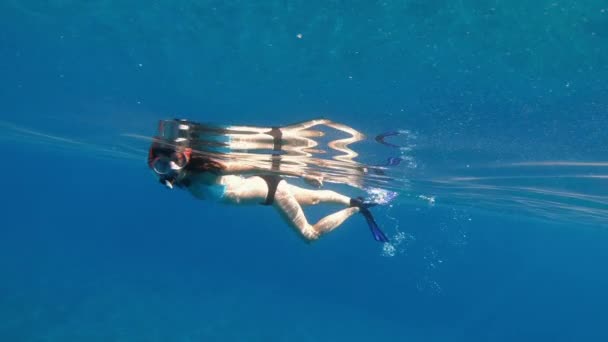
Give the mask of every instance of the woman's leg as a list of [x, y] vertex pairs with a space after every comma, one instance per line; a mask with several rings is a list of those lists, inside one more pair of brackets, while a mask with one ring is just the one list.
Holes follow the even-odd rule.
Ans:
[[[278, 184], [274, 199], [274, 206], [289, 225], [296, 230], [301, 237], [308, 241], [316, 240], [322, 235], [335, 229], [351, 216], [361, 211], [358, 207], [349, 207], [351, 198], [328, 190], [308, 190], [291, 185], [283, 180]], [[262, 178], [254, 176], [246, 179], [239, 179], [229, 183], [226, 196], [229, 201], [236, 204], [261, 203], [267, 195], [268, 188], [266, 183]], [[330, 203], [343, 205], [348, 207], [323, 218], [313, 225], [309, 224], [303, 211], [302, 205], [313, 205], [319, 203]]]
[[[224, 177], [226, 179], [227, 191], [226, 195], [232, 202], [241, 204], [248, 203], [258, 203], [264, 200], [267, 195], [268, 187], [267, 183], [261, 178], [256, 176], [243, 179], [243, 178], [232, 176]], [[289, 184], [285, 181], [281, 181], [280, 185], [287, 188], [301, 206], [305, 206], [314, 205], [322, 203], [335, 204], [346, 206], [350, 206], [350, 197], [338, 193], [330, 190], [313, 190], [302, 188]]]
[[[327, 216], [323, 218], [313, 225], [308, 222], [299, 201], [291, 189], [296, 188], [283, 181], [281, 181], [276, 191], [274, 205], [278, 210], [282, 216], [292, 228], [296, 229], [300, 236], [307, 241], [312, 241], [318, 239], [321, 235], [329, 232], [340, 226], [346, 219], [359, 212], [360, 209], [356, 207], [349, 207]], [[321, 190], [317, 191], [307, 190], [306, 194], [300, 191], [299, 196], [303, 198], [310, 203], [316, 204], [323, 200], [327, 202], [344, 204], [345, 200], [347, 205], [350, 200], [347, 196], [340, 195], [331, 191]], [[307, 192], [322, 193], [321, 195], [314, 195]]]
[[335, 204], [346, 206], [350, 206], [350, 197], [340, 194], [334, 191], [328, 190], [312, 190], [303, 188], [285, 183], [288, 188], [289, 192], [291, 192], [301, 206], [305, 206], [314, 205], [322, 203]]

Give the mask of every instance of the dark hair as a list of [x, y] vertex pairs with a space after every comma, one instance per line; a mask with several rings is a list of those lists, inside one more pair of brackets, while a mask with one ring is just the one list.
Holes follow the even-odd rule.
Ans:
[[191, 156], [189, 163], [186, 165], [185, 169], [191, 172], [211, 172], [216, 174], [220, 174], [224, 170], [226, 169], [226, 165], [207, 156], [194, 152]]

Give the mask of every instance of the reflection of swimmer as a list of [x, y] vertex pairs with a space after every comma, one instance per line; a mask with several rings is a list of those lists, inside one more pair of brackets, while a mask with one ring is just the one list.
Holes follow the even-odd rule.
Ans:
[[[254, 204], [271, 205], [276, 208], [289, 225], [297, 231], [301, 237], [307, 241], [312, 241], [340, 226], [343, 222], [356, 213], [361, 213], [367, 222], [376, 241], [387, 242], [387, 238], [378, 227], [369, 209], [374, 203], [365, 201], [361, 198], [353, 198], [328, 190], [311, 190], [289, 184], [283, 176], [294, 176], [303, 178], [308, 184], [321, 187], [323, 179], [292, 170], [287, 171], [280, 169], [279, 160], [273, 157], [271, 168], [262, 168], [232, 159], [228, 160], [214, 157], [213, 153], [205, 153], [192, 147], [197, 145], [200, 131], [197, 124], [181, 120], [161, 121], [159, 135], [152, 144], [149, 151], [148, 164], [160, 182], [169, 188], [179, 187], [187, 190], [198, 199], [212, 200], [232, 204]], [[302, 129], [321, 124], [341, 126], [326, 120], [315, 120], [308, 122], [283, 128], [272, 128], [262, 133], [251, 132], [263, 136], [266, 141], [269, 137], [275, 148], [280, 144], [284, 135], [295, 134]], [[309, 223], [301, 207], [319, 204], [334, 204], [346, 207], [323, 218], [313, 225]], [[346, 144], [338, 144], [338, 148], [345, 149]]]

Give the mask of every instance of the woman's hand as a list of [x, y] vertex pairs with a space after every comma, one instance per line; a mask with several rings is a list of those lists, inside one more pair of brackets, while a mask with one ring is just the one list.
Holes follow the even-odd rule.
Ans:
[[319, 188], [323, 186], [323, 178], [322, 176], [304, 175], [303, 177], [305, 182], [309, 185], [313, 186], [314, 187]]

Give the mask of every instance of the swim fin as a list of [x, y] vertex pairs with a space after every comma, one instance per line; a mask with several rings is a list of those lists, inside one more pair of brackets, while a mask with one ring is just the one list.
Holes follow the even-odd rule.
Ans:
[[350, 207], [357, 207], [360, 209], [360, 213], [364, 216], [375, 240], [379, 242], [388, 242], [389, 240], [386, 236], [381, 230], [374, 219], [372, 214], [369, 208], [377, 205], [377, 203], [364, 201], [361, 197], [356, 198], [352, 198], [350, 201]]

